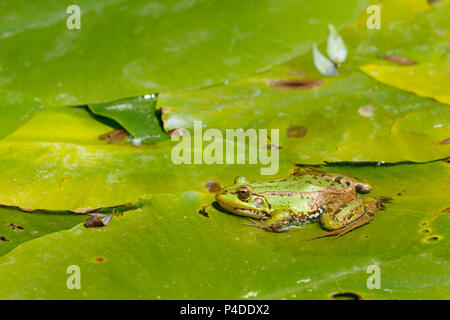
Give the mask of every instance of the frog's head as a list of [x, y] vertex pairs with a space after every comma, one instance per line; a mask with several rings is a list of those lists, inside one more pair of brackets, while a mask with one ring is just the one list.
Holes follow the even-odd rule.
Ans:
[[220, 206], [226, 210], [234, 213], [238, 215], [261, 219], [268, 218], [271, 210], [269, 204], [265, 198], [254, 193], [252, 186], [245, 177], [236, 177], [233, 185], [224, 188], [216, 194], [216, 199]]

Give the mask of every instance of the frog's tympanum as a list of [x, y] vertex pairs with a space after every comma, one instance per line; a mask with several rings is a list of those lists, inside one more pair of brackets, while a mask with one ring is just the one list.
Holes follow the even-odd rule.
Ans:
[[216, 194], [216, 200], [224, 209], [239, 215], [261, 220], [261, 223], [250, 219], [252, 225], [270, 231], [281, 232], [320, 220], [322, 227], [330, 231], [312, 239], [328, 236], [340, 236], [371, 221], [379, 209], [384, 209], [382, 202], [390, 199], [388, 198], [357, 197], [357, 193], [366, 193], [373, 189], [369, 183], [357, 178], [323, 171], [315, 168], [309, 168], [304, 171], [300, 171], [286, 178], [267, 181], [250, 182], [244, 177], [235, 177], [234, 185], [224, 188]]

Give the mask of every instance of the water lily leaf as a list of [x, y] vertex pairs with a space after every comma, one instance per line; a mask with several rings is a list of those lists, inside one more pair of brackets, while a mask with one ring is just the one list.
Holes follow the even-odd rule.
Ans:
[[450, 59], [440, 59], [440, 60], [423, 63], [414, 66], [404, 67], [400, 67], [380, 65], [375, 64], [362, 66], [361, 70], [383, 83], [393, 86], [400, 89], [412, 92], [420, 96], [433, 98], [440, 102], [450, 104], [450, 84], [448, 80], [450, 77]]
[[67, 28], [67, 22], [77, 18], [65, 11], [74, 2], [68, 1], [58, 2], [43, 0], [31, 4], [27, 1], [2, 1], [0, 30], [1, 62], [0, 87], [28, 93], [41, 98], [45, 105], [78, 105], [115, 100], [126, 97], [143, 95], [150, 92], [205, 86], [255, 73], [286, 61], [309, 50], [312, 41], [324, 40], [326, 36], [326, 27], [331, 21], [338, 29], [354, 20], [368, 5], [369, 0], [343, 0], [338, 3], [324, 0], [312, 1], [301, 0], [244, 2], [239, 0], [221, 1], [172, 0], [166, 1], [109, 1], [85, 0], [76, 2], [81, 12], [79, 29]]
[[11, 133], [31, 118], [31, 117], [44, 107], [39, 99], [15, 92], [4, 91], [0, 91], [0, 139]]
[[436, 5], [430, 5], [426, 1], [416, 0], [407, 2], [400, 0], [391, 0], [387, 1], [374, 1], [380, 7], [381, 19], [381, 29], [371, 29], [367, 27], [368, 14], [363, 14], [352, 24], [340, 32], [349, 51], [349, 57], [343, 65], [340, 71], [345, 72], [358, 66], [377, 62], [380, 56], [399, 56], [408, 58], [418, 62], [432, 61], [449, 55], [450, 49], [450, 34], [448, 26], [448, 17], [450, 13], [450, 4], [448, 0]]
[[[158, 103], [164, 110], [163, 120], [167, 131], [177, 128], [191, 129], [195, 120], [201, 121], [206, 128], [266, 128], [279, 129], [281, 152], [294, 162], [316, 164], [326, 161], [378, 161], [395, 162], [407, 160], [420, 162], [443, 158], [450, 154], [449, 146], [438, 143], [448, 138], [449, 132], [450, 110], [440, 103], [432, 100], [421, 98], [379, 83], [358, 71], [323, 80], [323, 85], [307, 90], [299, 90], [293, 85], [291, 91], [272, 86], [275, 79], [296, 79], [288, 72], [299, 65], [293, 63], [276, 72], [260, 75], [221, 86], [194, 91], [161, 94]], [[303, 128], [300, 135], [292, 136], [292, 128]], [[312, 71], [301, 78], [314, 78], [317, 74]]]
[[[40, 113], [10, 136], [0, 141], [0, 204], [35, 209], [60, 210], [74, 210], [78, 212], [89, 212], [93, 209], [121, 205], [155, 194], [186, 191], [205, 191], [207, 181], [211, 179], [221, 180], [230, 176], [230, 172], [234, 175], [260, 176], [262, 168], [270, 166], [259, 163], [238, 165], [238, 164], [195, 164], [176, 164], [172, 157], [172, 150], [179, 142], [169, 140], [137, 147], [130, 143], [118, 144], [109, 144], [96, 138], [101, 134], [113, 128], [97, 120], [84, 108], [50, 108]], [[281, 157], [277, 164], [279, 171], [276, 176], [285, 175], [290, 172], [292, 163]], [[195, 148], [191, 140], [191, 147], [186, 149], [191, 155], [191, 159], [198, 153], [209, 146], [210, 142], [205, 142], [202, 149]]]
[[[81, 225], [68, 230], [50, 234], [23, 244], [0, 258], [0, 298], [134, 299], [246, 299], [326, 299], [342, 297], [342, 292], [365, 299], [417, 299], [425, 296], [430, 299], [446, 299], [449, 295], [448, 236], [450, 217], [443, 210], [449, 206], [449, 164], [442, 161], [424, 165], [402, 165], [390, 167], [333, 167], [333, 171], [341, 172], [369, 180], [375, 185], [374, 196], [391, 196], [395, 200], [370, 223], [336, 240], [326, 239], [307, 241], [309, 237], [322, 232], [317, 223], [296, 231], [284, 233], [272, 233], [242, 225], [244, 218], [208, 208], [209, 219], [197, 213], [202, 206], [213, 200], [211, 194], [194, 192], [154, 196], [147, 206], [114, 219], [104, 228], [85, 228]], [[67, 268], [71, 265], [79, 266], [81, 273], [81, 290], [66, 290]], [[372, 266], [379, 267], [381, 280], [379, 289], [369, 289], [367, 284]]]
[[99, 104], [93, 104], [89, 105], [89, 109], [95, 114], [110, 118], [116, 121], [134, 138], [135, 144], [139, 144], [142, 142], [149, 142], [167, 140], [169, 137], [162, 128], [162, 125], [156, 113], [155, 107], [157, 100], [157, 94], [150, 94], [145, 96], [123, 99], [116, 101]]
[[54, 212], [28, 212], [22, 211], [16, 208], [0, 208], [0, 238], [0, 255], [3, 255], [24, 242], [32, 240], [47, 234], [63, 230], [69, 229], [73, 227], [86, 219], [86, 218], [76, 214], [62, 214]]
[[[377, 62], [379, 54], [404, 56], [417, 60], [441, 58], [450, 51], [447, 19], [450, 5], [446, 3], [432, 7], [424, 1], [410, 1], [406, 6], [403, 0], [383, 1], [382, 27], [389, 27], [389, 32], [367, 29], [367, 14], [363, 14], [357, 21], [340, 32], [349, 52], [349, 56], [336, 77], [324, 77], [314, 68], [313, 53], [306, 54], [284, 65], [261, 74], [224, 85], [193, 91], [160, 93], [158, 104], [164, 110], [163, 119], [167, 131], [177, 128], [191, 129], [195, 120], [201, 120], [206, 128], [276, 128], [280, 130], [280, 140], [281, 152], [294, 162], [316, 164], [325, 161], [378, 161], [395, 162], [407, 160], [422, 162], [447, 157], [449, 153], [448, 145], [440, 143], [448, 139], [450, 110], [444, 104], [418, 97], [382, 84], [363, 74], [359, 69], [360, 64]], [[304, 134], [296, 138], [290, 136], [290, 128], [305, 127]], [[321, 84], [308, 87], [309, 83]], [[447, 84], [438, 84], [443, 87]]]

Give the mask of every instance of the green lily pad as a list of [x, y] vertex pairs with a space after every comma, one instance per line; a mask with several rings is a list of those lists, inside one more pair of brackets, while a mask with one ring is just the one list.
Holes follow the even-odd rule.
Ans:
[[[34, 209], [87, 211], [98, 208], [116, 206], [136, 201], [154, 194], [188, 191], [204, 191], [207, 180], [222, 180], [229, 177], [230, 173], [257, 177], [261, 175], [261, 168], [270, 167], [261, 163], [253, 164], [216, 164], [174, 163], [172, 156], [173, 149], [181, 142], [169, 140], [136, 147], [130, 143], [120, 144], [109, 144], [96, 138], [101, 134], [111, 130], [109, 126], [97, 120], [84, 108], [49, 108], [40, 113], [10, 136], [0, 141], [0, 204]], [[281, 157], [277, 163], [278, 173], [274, 176], [283, 176], [290, 172], [292, 163]], [[209, 144], [205, 142], [202, 149], [196, 149], [192, 143], [187, 149], [193, 159], [194, 154], [207, 148]]]
[[[323, 232], [317, 223], [299, 230], [285, 233], [272, 233], [242, 225], [244, 218], [208, 208], [209, 219], [197, 213], [199, 208], [213, 200], [212, 196], [194, 192], [154, 196], [146, 207], [123, 214], [122, 218], [115, 219], [104, 229], [87, 229], [81, 226], [48, 235], [25, 243], [0, 258], [0, 298], [79, 299], [253, 299], [330, 299], [344, 292], [366, 299], [414, 299], [426, 297], [430, 299], [445, 299], [449, 297], [448, 234], [450, 223], [449, 214], [443, 211], [449, 206], [449, 164], [442, 161], [424, 165], [401, 165], [389, 167], [348, 167], [342, 166], [326, 169], [353, 175], [369, 180], [376, 187], [372, 195], [393, 197], [393, 201], [368, 224], [336, 240], [326, 239], [307, 241], [309, 237]], [[65, 286], [69, 275], [66, 271], [69, 265], [79, 266], [81, 273], [81, 290], [70, 290]], [[374, 265], [380, 269], [381, 280], [379, 289], [369, 289], [367, 283]]]
[[28, 241], [41, 237], [47, 234], [64, 230], [69, 229], [73, 227], [86, 219], [86, 216], [82, 216], [77, 214], [73, 214], [50, 212], [27, 212], [21, 211], [15, 208], [0, 208], [0, 256], [5, 254], [22, 243]]
[[148, 2], [143, 0], [111, 1], [85, 0], [76, 2], [81, 11], [80, 29], [69, 29], [66, 24], [74, 19], [65, 11], [74, 2], [68, 1], [58, 2], [43, 0], [31, 4], [27, 1], [3, 1], [0, 16], [0, 41], [1, 51], [0, 88], [10, 88], [37, 96], [48, 106], [77, 105], [109, 101], [161, 91], [205, 86], [255, 73], [286, 61], [308, 50], [312, 41], [325, 40], [326, 28], [331, 21], [338, 29], [354, 20], [368, 5], [369, 0], [343, 0], [338, 3], [323, 0], [313, 1], [286, 0], [281, 3], [267, 0], [248, 2], [238, 0], [220, 1], [173, 0]]
[[15, 92], [4, 91], [0, 91], [0, 139], [8, 135], [22, 125], [40, 110], [43, 108], [42, 104], [39, 99]]
[[423, 97], [429, 97], [443, 103], [450, 104], [450, 84], [448, 80], [450, 77], [450, 56], [449, 59], [442, 59], [407, 67], [398, 67], [378, 65], [366, 65], [361, 67], [361, 70], [381, 82], [403, 90], [409, 91]]
[[[383, 85], [359, 72], [343, 74], [332, 79], [322, 79], [323, 83], [318, 87], [298, 90], [293, 76], [289, 74], [289, 65], [283, 70], [277, 71], [276, 75], [265, 74], [221, 86], [189, 92], [161, 93], [158, 104], [163, 108], [163, 119], [167, 131], [177, 128], [192, 129], [194, 121], [201, 121], [206, 128], [270, 128], [279, 130], [281, 153], [294, 162], [301, 163], [318, 164], [324, 161], [376, 161], [395, 162], [407, 160], [421, 162], [447, 157], [450, 152], [449, 145], [443, 145], [439, 143], [448, 138], [449, 130], [450, 110], [441, 103], [426, 99]], [[276, 87], [273, 82], [282, 78], [293, 83], [290, 90]], [[319, 79], [308, 73], [300, 78], [307, 79]], [[291, 130], [301, 130], [298, 135], [292, 135]]]
[[122, 99], [117, 101], [98, 104], [93, 104], [89, 105], [89, 109], [95, 114], [110, 118], [118, 122], [135, 140], [139, 144], [142, 142], [149, 142], [167, 140], [169, 137], [162, 128], [160, 121], [155, 109], [158, 95], [156, 94], [152, 94], [139, 97]]
[[[281, 153], [294, 162], [316, 164], [326, 161], [374, 161], [397, 162], [406, 160], [423, 162], [447, 157], [450, 152], [449, 145], [440, 143], [448, 139], [450, 110], [444, 104], [417, 96], [382, 84], [363, 74], [359, 69], [360, 64], [379, 61], [379, 55], [402, 55], [417, 60], [442, 58], [450, 47], [446, 21], [450, 7], [447, 3], [432, 6], [424, 1], [410, 1], [407, 6], [403, 1], [383, 1], [382, 8], [382, 28], [389, 28], [389, 32], [368, 29], [366, 25], [368, 16], [365, 12], [358, 20], [340, 32], [350, 54], [339, 70], [340, 74], [335, 77], [324, 77], [314, 68], [312, 54], [308, 53], [286, 64], [255, 76], [221, 85], [194, 91], [162, 92], [159, 97], [158, 107], [163, 108], [163, 120], [167, 131], [177, 128], [191, 129], [195, 121], [201, 121], [206, 128], [271, 128], [280, 130]], [[445, 92], [445, 80], [437, 85]], [[437, 84], [430, 81], [429, 86]]]

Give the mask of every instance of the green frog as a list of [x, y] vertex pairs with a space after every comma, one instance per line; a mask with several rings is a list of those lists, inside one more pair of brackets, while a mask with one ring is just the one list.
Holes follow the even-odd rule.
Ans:
[[[216, 193], [216, 199], [222, 208], [235, 214], [248, 217], [251, 222], [249, 225], [275, 232], [283, 232], [293, 228], [297, 228], [309, 223], [319, 221], [323, 227], [330, 231], [311, 239], [329, 236], [338, 237], [371, 221], [380, 209], [384, 209], [383, 203], [391, 198], [358, 197], [356, 193], [368, 193], [374, 188], [367, 182], [357, 178], [341, 174], [331, 173], [312, 167], [301, 170], [286, 178], [267, 181], [250, 182], [244, 177], [236, 177], [233, 185], [225, 188]], [[261, 220], [259, 222], [250, 218]]]

